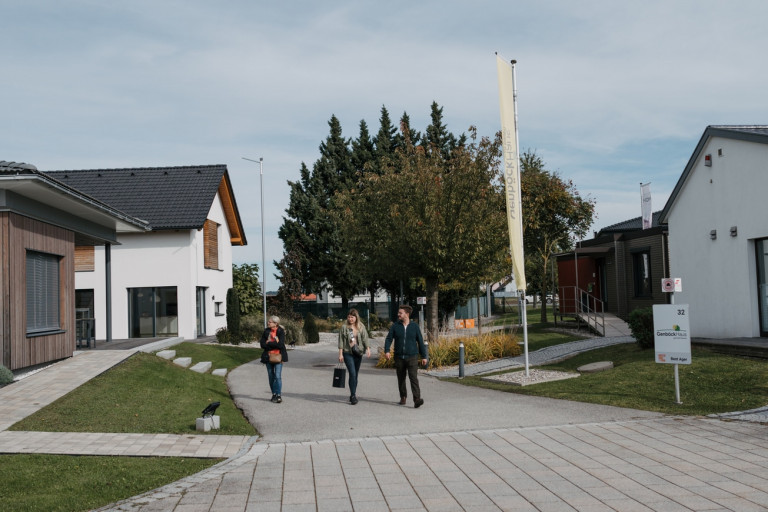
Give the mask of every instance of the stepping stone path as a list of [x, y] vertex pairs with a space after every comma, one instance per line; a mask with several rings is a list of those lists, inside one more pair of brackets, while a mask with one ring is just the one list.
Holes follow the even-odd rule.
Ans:
[[181, 357], [173, 360], [173, 363], [177, 365], [182, 367], [187, 368], [191, 365], [192, 361], [190, 357]]
[[204, 373], [208, 372], [211, 368], [213, 363], [209, 362], [199, 362], [189, 369], [198, 373]]
[[[212, 364], [211, 362], [200, 362], [189, 368], [192, 363], [191, 358], [185, 357], [175, 358], [176, 352], [175, 350], [164, 350], [156, 353], [157, 356], [167, 360], [173, 359], [173, 363], [177, 365], [199, 373], [205, 373], [211, 370]], [[221, 368], [211, 371], [211, 375], [226, 376], [228, 371], [226, 368]]]
[[584, 365], [577, 368], [577, 371], [581, 373], [595, 373], [611, 369], [614, 367], [613, 363], [610, 361], [601, 361], [599, 362], [595, 362]]

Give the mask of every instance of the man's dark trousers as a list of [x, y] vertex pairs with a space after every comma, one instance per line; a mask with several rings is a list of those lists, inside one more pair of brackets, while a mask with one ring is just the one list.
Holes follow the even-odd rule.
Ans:
[[395, 365], [398, 382], [400, 397], [405, 399], [407, 396], [407, 391], [405, 382], [406, 372], [409, 378], [414, 401], [420, 400], [420, 389], [418, 379], [418, 366], [419, 360], [418, 356], [413, 356], [407, 359], [395, 358]]

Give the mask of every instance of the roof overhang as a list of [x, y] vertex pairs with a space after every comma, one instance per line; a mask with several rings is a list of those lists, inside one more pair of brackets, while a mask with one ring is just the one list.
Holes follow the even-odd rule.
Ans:
[[580, 256], [595, 256], [604, 255], [610, 252], [614, 251], [614, 247], [610, 246], [602, 246], [598, 247], [579, 247], [569, 252], [555, 254], [556, 258], [561, 259], [569, 257]]
[[0, 173], [0, 211], [10, 211], [76, 232], [78, 243], [90, 244], [117, 243], [116, 233], [144, 232], [149, 230], [148, 224], [142, 220], [136, 219], [77, 191], [36, 170], [25, 169], [18, 174], [8, 173]]
[[230, 233], [230, 243], [233, 245], [242, 246], [247, 245], [245, 234], [235, 199], [231, 183], [227, 172], [225, 171], [219, 186], [218, 191], [227, 223]]

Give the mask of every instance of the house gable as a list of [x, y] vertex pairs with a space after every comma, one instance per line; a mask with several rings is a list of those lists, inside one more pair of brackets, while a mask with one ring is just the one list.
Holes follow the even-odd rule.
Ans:
[[662, 211], [659, 222], [664, 224], [668, 223], [670, 212], [682, 190], [690, 178], [692, 173], [696, 167], [699, 159], [705, 157], [702, 153], [711, 139], [717, 137], [728, 139], [764, 144], [768, 144], [768, 125], [736, 125], [732, 126], [710, 125], [705, 130]]

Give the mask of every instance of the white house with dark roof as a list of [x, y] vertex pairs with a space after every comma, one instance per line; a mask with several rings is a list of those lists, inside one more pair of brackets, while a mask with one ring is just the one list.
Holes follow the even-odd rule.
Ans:
[[681, 278], [682, 291], [674, 294], [674, 303], [690, 305], [690, 323], [692, 337], [708, 338], [767, 337], [768, 333], [768, 211], [766, 199], [768, 188], [768, 126], [707, 126], [662, 212], [660, 221], [669, 225], [670, 277]]
[[147, 223], [151, 230], [145, 233], [122, 233], [117, 236], [117, 244], [104, 246], [80, 245], [76, 248], [76, 300], [79, 315], [94, 317], [96, 339], [104, 340], [149, 337], [182, 337], [186, 339], [215, 334], [216, 330], [226, 325], [225, 307], [227, 290], [232, 287], [232, 246], [246, 245], [245, 235], [226, 166], [222, 165], [173, 167], [52, 171], [45, 173], [77, 190]]

